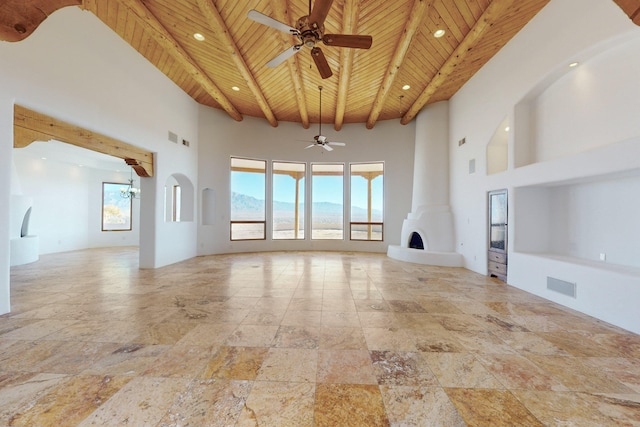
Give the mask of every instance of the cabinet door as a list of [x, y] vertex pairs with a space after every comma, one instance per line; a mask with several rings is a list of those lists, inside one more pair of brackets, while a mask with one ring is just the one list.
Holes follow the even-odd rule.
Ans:
[[507, 244], [507, 190], [499, 190], [495, 191], [489, 192], [489, 249], [496, 251], [506, 252]]

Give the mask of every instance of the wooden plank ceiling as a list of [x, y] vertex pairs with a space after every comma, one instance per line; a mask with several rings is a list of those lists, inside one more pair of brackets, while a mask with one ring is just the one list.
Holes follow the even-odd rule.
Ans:
[[[333, 72], [333, 77], [322, 80], [307, 48], [303, 46], [300, 52], [276, 67], [270, 68], [264, 64], [299, 41], [295, 37], [248, 19], [247, 14], [252, 8], [294, 28], [298, 18], [309, 14], [309, 2], [304, 0], [42, 0], [46, 3], [78, 4], [95, 15], [199, 103], [226, 111], [235, 121], [247, 116], [263, 117], [274, 127], [281, 121], [299, 122], [306, 128], [319, 120], [319, 86], [323, 87], [322, 123], [332, 123], [337, 131], [346, 123], [364, 123], [372, 129], [378, 120], [399, 119], [404, 124], [410, 122], [427, 104], [448, 99], [550, 1], [548, 0], [334, 0], [325, 22], [325, 33], [368, 34], [374, 38], [369, 50], [334, 47], [319, 43]], [[440, 28], [446, 32], [443, 37], [435, 38], [433, 33]], [[204, 35], [204, 41], [194, 39], [194, 32]], [[624, 0], [637, 5], [637, 0]]]

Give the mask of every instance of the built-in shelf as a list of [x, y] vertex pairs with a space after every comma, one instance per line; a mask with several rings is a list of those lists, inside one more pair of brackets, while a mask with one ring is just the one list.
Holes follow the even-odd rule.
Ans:
[[516, 256], [521, 255], [554, 261], [568, 264], [572, 264], [576, 266], [605, 271], [611, 273], [640, 278], [640, 267], [614, 264], [607, 262], [590, 260], [558, 254], [547, 253], [513, 252]]

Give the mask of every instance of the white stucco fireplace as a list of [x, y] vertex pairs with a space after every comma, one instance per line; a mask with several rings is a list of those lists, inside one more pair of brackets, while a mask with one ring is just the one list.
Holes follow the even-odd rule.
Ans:
[[404, 261], [432, 265], [459, 267], [463, 265], [463, 256], [455, 251], [453, 220], [448, 200], [448, 132], [448, 101], [431, 104], [416, 117], [416, 133], [412, 203], [412, 210], [404, 221], [401, 232], [400, 245], [389, 245], [387, 252], [388, 257]]

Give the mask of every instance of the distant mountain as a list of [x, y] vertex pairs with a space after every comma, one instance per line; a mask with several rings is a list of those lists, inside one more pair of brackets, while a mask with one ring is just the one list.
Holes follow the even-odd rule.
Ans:
[[264, 211], [264, 200], [260, 200], [251, 196], [234, 192], [232, 192], [232, 210], [236, 211], [259, 212]]
[[[243, 194], [232, 192], [232, 213], [237, 217], [248, 217], [255, 213], [260, 213], [264, 211], [265, 201]], [[340, 215], [343, 211], [343, 205], [330, 202], [315, 202], [313, 205], [314, 212], [319, 215]], [[293, 214], [295, 210], [295, 204], [290, 202], [273, 201], [273, 211], [279, 213], [280, 215]], [[366, 220], [367, 211], [366, 208], [354, 207], [351, 214], [357, 219]], [[380, 221], [382, 217], [380, 210], [373, 209], [372, 214], [372, 221]], [[301, 204], [301, 209], [304, 209], [304, 204]]]

